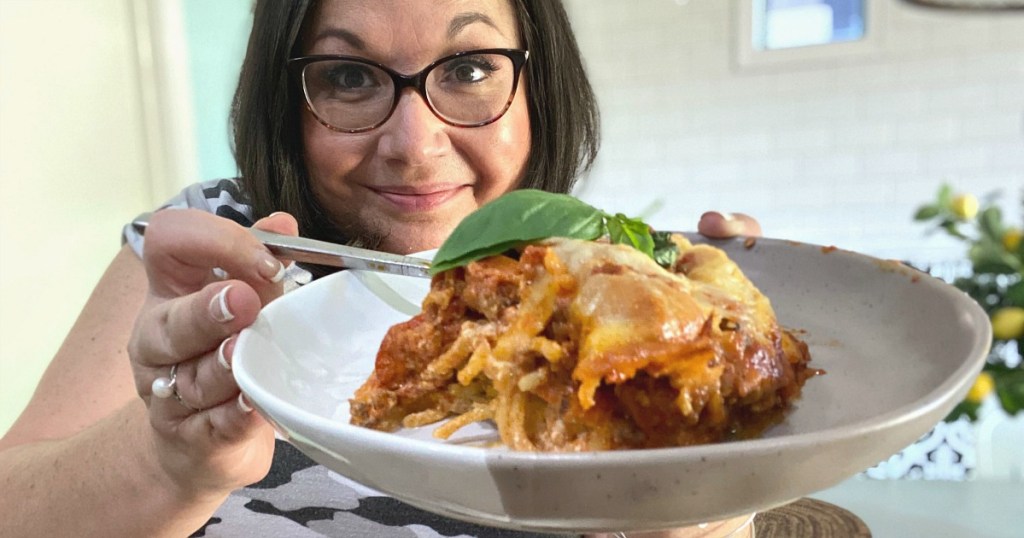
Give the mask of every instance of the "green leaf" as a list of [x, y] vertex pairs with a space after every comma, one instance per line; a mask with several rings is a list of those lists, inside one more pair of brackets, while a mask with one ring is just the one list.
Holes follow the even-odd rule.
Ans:
[[998, 306], [998, 303], [992, 301], [992, 298], [998, 297], [999, 287], [993, 278], [980, 278], [973, 276], [971, 277], [959, 277], [954, 280], [953, 285], [965, 292], [983, 308], [988, 313]]
[[977, 420], [978, 412], [981, 404], [965, 400], [957, 404], [953, 409], [943, 420], [946, 422], [954, 422], [962, 416], [966, 415], [971, 422]]
[[957, 238], [965, 240], [970, 239], [959, 230], [957, 221], [947, 218], [942, 221], [939, 225], [944, 230], [950, 235]]
[[940, 208], [936, 205], [926, 205], [919, 208], [912, 219], [919, 221], [923, 221], [930, 220], [936, 217], [940, 214]]
[[[1006, 306], [1015, 306], [1024, 307], [1024, 280], [1021, 280], [1009, 286], [1006, 290], [1005, 297]], [[1024, 352], [1024, 348], [1020, 348], [1022, 352]]]
[[1021, 262], [1014, 256], [1004, 250], [1002, 245], [986, 239], [982, 239], [970, 247], [968, 254], [976, 274], [986, 273], [997, 274], [1015, 274], [1021, 270]]
[[679, 254], [679, 249], [675, 242], [671, 240], [671, 232], [666, 232], [656, 231], [651, 233], [654, 243], [654, 253], [653, 257], [656, 262], [663, 267], [670, 268], [674, 265], [678, 258]]
[[549, 237], [565, 237], [588, 240], [596, 239], [604, 234], [604, 213], [597, 209], [571, 196], [530, 189], [511, 191], [483, 206], [463, 219], [438, 251], [431, 266], [431, 275], [492, 255], [499, 254], [517, 246]]
[[978, 228], [983, 236], [997, 243], [1001, 242], [1002, 237], [1005, 229], [1002, 223], [1002, 215], [1000, 209], [995, 206], [987, 208], [979, 213], [977, 217]]
[[944, 183], [940, 187], [937, 198], [938, 206], [947, 209], [951, 208], [953, 195], [953, 189], [949, 184]]
[[606, 215], [606, 221], [609, 237], [612, 243], [629, 245], [654, 258], [654, 242], [649, 225], [638, 219], [630, 218], [620, 212], [612, 216]]
[[1007, 413], [1012, 416], [1024, 410], [1024, 370], [1016, 369], [1018, 370], [1010, 370], [994, 375], [995, 389], [1002, 406]]

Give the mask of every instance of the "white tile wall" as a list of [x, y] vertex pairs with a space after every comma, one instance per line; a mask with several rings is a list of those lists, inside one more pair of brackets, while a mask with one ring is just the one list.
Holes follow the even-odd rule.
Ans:
[[942, 181], [981, 196], [997, 189], [1005, 191], [1003, 208], [1011, 219], [1021, 221], [1020, 198], [1024, 193], [1024, 15], [961, 14], [908, 8], [893, 0], [886, 0], [882, 50], [869, 55], [753, 69], [736, 66], [736, 0], [565, 0], [600, 103], [603, 119], [603, 148], [594, 169], [577, 193], [602, 208], [637, 214], [659, 199], [665, 203], [650, 219], [657, 227], [690, 230], [705, 209], [749, 212], [761, 219], [766, 235], [834, 245], [885, 257], [921, 262], [962, 258], [962, 246], [940, 235], [929, 235], [910, 219], [917, 206], [931, 199]]

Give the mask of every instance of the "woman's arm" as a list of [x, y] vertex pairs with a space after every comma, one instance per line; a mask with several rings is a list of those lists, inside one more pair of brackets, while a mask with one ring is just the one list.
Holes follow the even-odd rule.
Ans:
[[[200, 527], [232, 490], [265, 476], [273, 450], [273, 431], [258, 414], [238, 405], [238, 389], [228, 368], [236, 333], [253, 322], [261, 306], [282, 292], [273, 268], [281, 266], [249, 232], [227, 220], [196, 210], [159, 211], [149, 225], [144, 261], [124, 248], [108, 268], [46, 373], [24, 413], [0, 442], [0, 534], [19, 536], [184, 536]], [[149, 387], [157, 377], [167, 377], [173, 364], [178, 364], [178, 387], [181, 397], [197, 409], [187, 408], [173, 398], [156, 398]], [[261, 226], [282, 233], [295, 233], [295, 220], [285, 216], [267, 219]], [[212, 275], [214, 266], [226, 270], [231, 279], [220, 281]]]
[[0, 443], [0, 513], [5, 514], [2, 526], [14, 536], [160, 536], [185, 536], [202, 524], [222, 499], [190, 499], [171, 489], [154, 456], [146, 408], [136, 393], [126, 344], [148, 288], [143, 264], [131, 250], [124, 246], [107, 269], [43, 377], [28, 406]]
[[0, 454], [0, 510], [4, 515], [0, 528], [0, 536], [115, 536], [180, 537], [189, 535], [202, 525], [223, 501], [227, 494], [203, 497], [178, 488], [167, 477], [155, 455], [147, 411], [142, 401], [136, 398], [93, 425], [67, 438], [27, 443], [5, 448]]
[[29, 404], [0, 442], [0, 450], [16, 444], [49, 439], [63, 438], [78, 432], [137, 398], [126, 346], [129, 336], [146, 294], [147, 284], [142, 262], [126, 245], [118, 253], [103, 275], [66, 338], [46, 370]]

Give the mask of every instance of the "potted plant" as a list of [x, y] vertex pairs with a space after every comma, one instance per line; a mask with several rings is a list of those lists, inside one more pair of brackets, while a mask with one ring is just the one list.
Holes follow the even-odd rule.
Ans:
[[971, 296], [990, 316], [993, 332], [992, 352], [966, 399], [953, 410], [946, 420], [951, 421], [965, 415], [972, 421], [977, 419], [980, 405], [988, 395], [994, 392], [1000, 407], [1011, 417], [1024, 410], [1024, 363], [1021, 359], [1024, 352], [1024, 243], [1022, 239], [1022, 227], [1007, 224], [998, 203], [998, 193], [989, 196], [979, 203], [978, 198], [971, 193], [955, 193], [949, 185], [942, 185], [935, 200], [919, 207], [913, 219], [930, 225], [931, 230], [946, 234], [964, 243], [971, 270], [970, 274], [955, 278], [951, 283]]
[[947, 417], [916, 442], [865, 472], [865, 477], [877, 479], [927, 479], [964, 480], [986, 464], [982, 459], [988, 457], [979, 453], [978, 427], [988, 427], [1008, 416], [1013, 417], [1024, 410], [1024, 363], [1020, 360], [1024, 349], [1024, 247], [1021, 228], [1006, 224], [998, 204], [998, 193], [981, 202], [971, 193], [956, 193], [947, 185], [942, 185], [934, 201], [918, 208], [914, 216], [915, 220], [929, 225], [929, 232], [943, 233], [963, 242], [966, 252], [966, 269], [947, 279], [978, 302], [989, 315], [993, 328], [992, 352], [965, 399], [956, 406]]

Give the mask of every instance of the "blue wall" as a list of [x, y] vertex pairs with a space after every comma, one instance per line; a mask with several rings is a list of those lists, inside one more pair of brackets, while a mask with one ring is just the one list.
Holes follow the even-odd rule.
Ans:
[[229, 120], [230, 104], [236, 85], [252, 22], [252, 0], [183, 0], [184, 21], [190, 64], [190, 74], [193, 90], [192, 99], [195, 121], [198, 166], [200, 176], [197, 180], [237, 176], [237, 169], [231, 151]]

